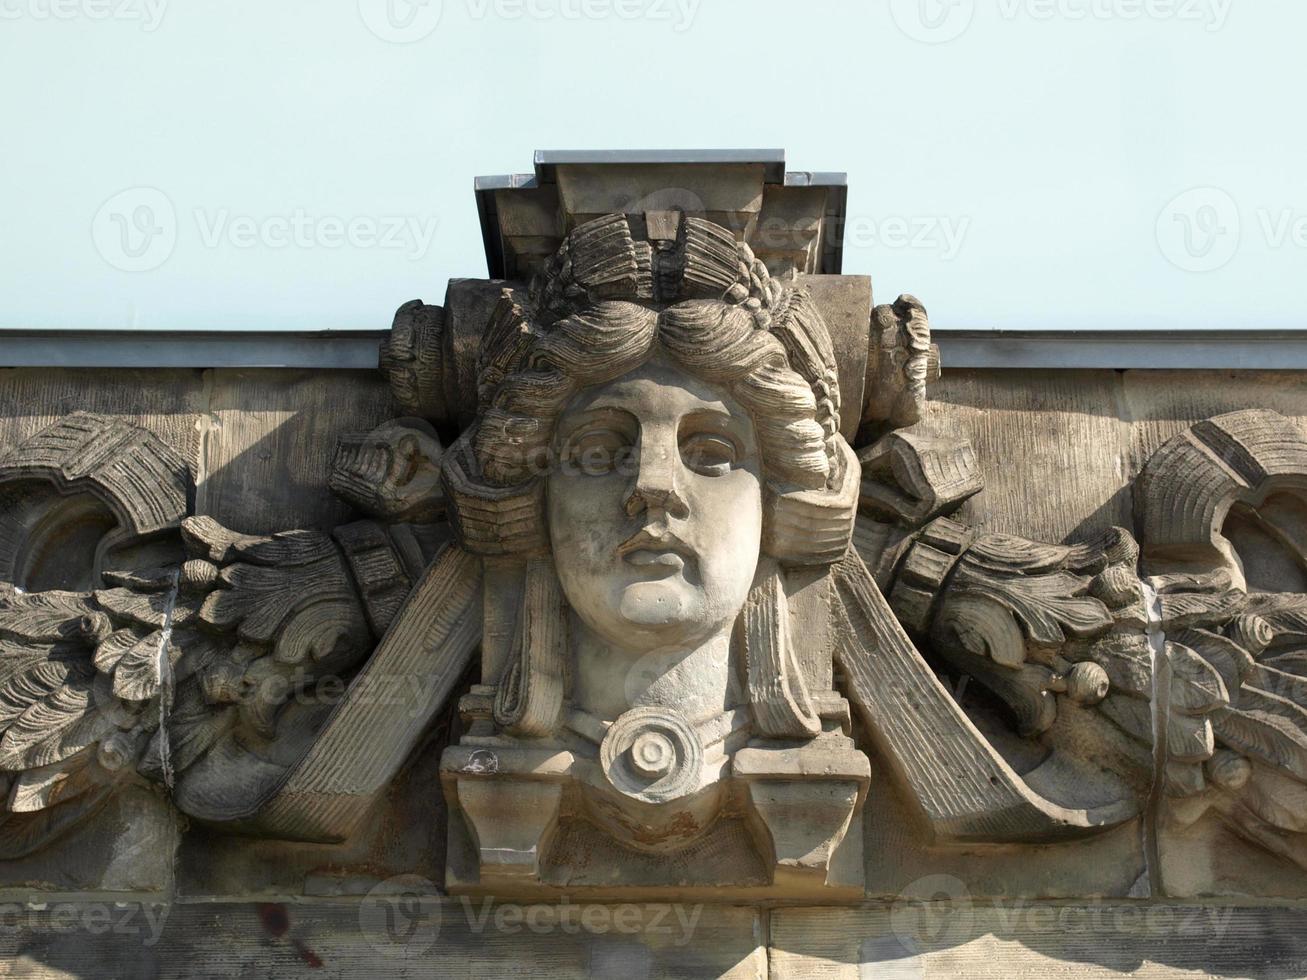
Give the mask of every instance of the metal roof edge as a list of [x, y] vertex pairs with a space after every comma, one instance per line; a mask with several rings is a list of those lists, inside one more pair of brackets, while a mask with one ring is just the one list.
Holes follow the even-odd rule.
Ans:
[[[352, 330], [111, 330], [0, 328], [0, 367], [173, 368], [246, 368], [375, 369], [384, 329]], [[1023, 369], [1307, 370], [1307, 330], [1158, 331], [1154, 330], [996, 330], [935, 328], [932, 337], [940, 346], [943, 369]]]

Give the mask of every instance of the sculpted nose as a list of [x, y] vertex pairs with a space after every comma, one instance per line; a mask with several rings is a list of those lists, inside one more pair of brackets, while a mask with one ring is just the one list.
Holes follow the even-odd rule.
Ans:
[[637, 469], [634, 480], [624, 502], [627, 514], [634, 517], [643, 510], [662, 511], [671, 517], [686, 518], [690, 509], [681, 494], [678, 485], [679, 453], [675, 446], [646, 446], [642, 444], [638, 454]]

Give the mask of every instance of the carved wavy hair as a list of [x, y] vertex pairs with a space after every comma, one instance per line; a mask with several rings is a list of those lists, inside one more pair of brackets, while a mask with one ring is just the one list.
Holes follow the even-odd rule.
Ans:
[[[775, 281], [749, 248], [713, 222], [682, 216], [674, 240], [638, 241], [627, 216], [610, 214], [575, 228], [526, 294], [505, 289], [483, 338], [478, 364], [478, 412], [474, 424], [444, 458], [444, 477], [451, 514], [464, 545], [482, 554], [530, 556], [528, 578], [553, 578], [551, 563], [538, 557], [547, 550], [542, 473], [551, 451], [556, 420], [579, 390], [620, 378], [661, 351], [691, 373], [726, 389], [749, 412], [757, 433], [768, 499], [820, 510], [828, 496], [846, 498], [851, 455], [839, 432], [839, 390], [833, 352], [825, 323], [807, 293]], [[783, 586], [775, 573], [751, 595], [745, 618], [750, 694], [760, 726], [776, 735], [812, 734], [820, 730], [790, 648]], [[562, 697], [557, 630], [548, 630], [550, 650], [519, 628], [507, 675], [501, 680], [495, 715], [500, 724], [523, 734], [545, 734], [556, 726]], [[541, 610], [522, 608], [518, 623], [541, 622]], [[775, 505], [766, 509], [765, 523], [786, 524]], [[757, 622], [759, 603], [766, 607], [762, 627], [749, 628], [749, 609]], [[830, 546], [800, 520], [793, 523], [821, 539], [815, 550]], [[542, 587], [525, 590], [537, 598], [552, 591]]]
[[836, 478], [843, 460], [833, 441], [838, 431], [839, 398], [834, 359], [825, 325], [806, 292], [788, 289], [771, 279], [763, 263], [719, 225], [696, 218], [683, 219], [677, 241], [656, 250], [650, 243], [634, 240], [626, 217], [612, 214], [576, 228], [535, 283], [526, 302], [508, 290], [495, 311], [478, 362], [480, 407], [472, 443], [483, 479], [499, 487], [512, 486], [539, 472], [552, 440], [554, 422], [578, 390], [617, 378], [646, 362], [659, 347], [694, 375], [725, 387], [749, 412], [757, 430], [765, 473], [778, 490], [822, 488]]

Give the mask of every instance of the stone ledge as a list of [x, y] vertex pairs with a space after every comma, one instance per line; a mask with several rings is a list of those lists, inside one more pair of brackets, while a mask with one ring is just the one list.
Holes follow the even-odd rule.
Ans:
[[[629, 980], [668, 977], [863, 978], [993, 977], [1220, 976], [1297, 977], [1307, 972], [1307, 907], [1103, 902], [868, 903], [856, 908], [784, 908], [765, 914], [746, 907], [645, 904], [540, 906], [446, 897], [397, 887], [365, 897], [333, 901], [151, 905], [114, 898], [103, 901], [47, 899], [40, 907], [0, 903], [0, 976], [63, 977], [71, 975], [258, 976], [620, 977]], [[938, 895], [948, 894], [947, 882], [940, 880]]]
[[[1186, 331], [1127, 330], [1107, 331], [953, 329], [932, 327], [932, 336], [941, 349], [941, 362], [946, 370], [965, 368], [1075, 370], [1079, 369], [1142, 370], [1307, 370], [1307, 331], [1281, 330]], [[256, 331], [102, 330], [0, 328], [4, 367], [187, 368], [299, 368], [373, 370], [377, 365], [377, 349], [388, 330]]]
[[721, 906], [615, 905], [526, 906], [446, 898], [399, 887], [360, 901], [155, 906], [46, 902], [42, 908], [0, 904], [0, 976], [45, 977], [90, 976], [242, 976], [549, 977], [694, 978], [703, 977], [764, 978], [768, 973], [760, 913], [753, 909]]

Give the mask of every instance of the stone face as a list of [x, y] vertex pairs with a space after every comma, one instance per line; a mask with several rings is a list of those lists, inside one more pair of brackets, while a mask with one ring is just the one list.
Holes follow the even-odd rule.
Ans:
[[[678, 215], [666, 230], [679, 244], [671, 250], [639, 238], [631, 220], [611, 215], [578, 226], [524, 302], [505, 291], [478, 356], [480, 411], [447, 468], [462, 547], [520, 567], [521, 590], [487, 595], [487, 622], [517, 622], [499, 674], [482, 673], [492, 717], [468, 712], [469, 734], [446, 754], [446, 786], [465, 822], [468, 869], [449, 882], [457, 890], [549, 892], [561, 881], [629, 894], [718, 889], [720, 894], [850, 894], [861, 874], [833, 871], [833, 861], [860, 807], [868, 776], [866, 762], [847, 736], [847, 707], [829, 687], [810, 691], [790, 630], [787, 589], [779, 563], [827, 567], [847, 549], [856, 496], [846, 491], [857, 466], [839, 430], [840, 388], [829, 332], [807, 293], [783, 286], [721, 227]], [[750, 858], [686, 880], [683, 855], [707, 846], [731, 846]], [[547, 538], [481, 520], [484, 505], [520, 499], [522, 529], [548, 528]], [[576, 867], [573, 851], [589, 838], [592, 868]]]
[[[379, 377], [258, 372], [158, 373], [158, 384], [60, 371], [0, 374], [0, 891], [171, 895], [184, 902], [288, 897], [339, 900], [366, 921], [368, 896], [443, 888], [470, 908], [483, 901], [716, 904], [703, 970], [750, 975], [974, 967], [1010, 936], [1030, 955], [1127, 969], [1137, 947], [1104, 954], [1012, 924], [1002, 901], [1065, 903], [1304, 898], [1307, 885], [1307, 402], [1300, 379], [1277, 375], [960, 372], [940, 379], [924, 306], [912, 296], [874, 307], [867, 278], [818, 274], [828, 243], [799, 220], [830, 205], [826, 189], [778, 183], [762, 164], [556, 164], [546, 184], [498, 201], [498, 232], [534, 280], [453, 280], [442, 306], [406, 302], [381, 350]], [[665, 948], [647, 921], [628, 939], [580, 941], [573, 952], [600, 973], [616, 965], [693, 976], [696, 964]], [[918, 903], [938, 898], [973, 931], [945, 938], [921, 926]], [[307, 929], [347, 961], [374, 938], [344, 928], [338, 945]], [[1227, 962], [1164, 944], [1166, 966]], [[39, 963], [80, 962], [68, 949], [47, 942]], [[445, 947], [471, 964], [467, 935], [454, 930]], [[185, 924], [172, 948], [205, 947]], [[841, 914], [781, 906], [857, 905]]]

